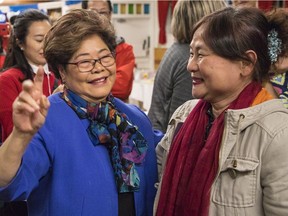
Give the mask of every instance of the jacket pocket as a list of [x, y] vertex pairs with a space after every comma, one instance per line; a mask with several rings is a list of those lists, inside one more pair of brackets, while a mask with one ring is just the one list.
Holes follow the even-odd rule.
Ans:
[[228, 158], [224, 164], [219, 175], [216, 180], [214, 185], [214, 189], [212, 197], [213, 201], [214, 202], [220, 205], [232, 207], [250, 207], [255, 204], [256, 194], [256, 169], [259, 165], [259, 161], [257, 160], [245, 158]]

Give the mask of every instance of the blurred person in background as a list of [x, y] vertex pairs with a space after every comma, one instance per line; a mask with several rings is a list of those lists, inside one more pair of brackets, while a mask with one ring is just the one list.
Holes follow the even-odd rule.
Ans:
[[285, 107], [288, 108], [288, 13], [287, 9], [280, 8], [273, 10], [266, 13], [267, 19], [269, 20], [271, 27], [274, 31], [270, 33], [268, 38], [270, 43], [269, 50], [269, 54], [272, 59], [272, 63], [270, 71], [270, 82], [265, 82], [265, 87], [272, 90], [271, 93], [273, 93], [283, 101]]
[[[128, 44], [123, 37], [117, 36], [115, 37], [117, 46], [116, 47], [116, 80], [112, 90], [112, 95], [126, 102], [129, 102], [129, 97], [131, 93], [133, 85], [134, 74], [135, 62], [135, 58], [132, 45]], [[82, 1], [82, 9], [87, 9], [95, 11], [100, 14], [105, 16], [111, 21], [113, 11], [112, 4], [110, 0], [91, 0], [85, 1]]]
[[154, 82], [151, 106], [149, 110], [148, 115], [153, 125], [153, 127], [162, 131], [165, 133], [170, 119], [175, 110], [186, 101], [192, 99], [192, 81], [190, 73], [187, 71], [187, 67], [189, 52], [189, 44], [192, 38], [192, 26], [202, 17], [226, 6], [225, 0], [214, 1], [212, 0], [190, 0], [186, 1], [178, 1], [175, 6], [172, 18], [171, 25], [172, 33], [176, 41], [169, 47], [159, 65]]

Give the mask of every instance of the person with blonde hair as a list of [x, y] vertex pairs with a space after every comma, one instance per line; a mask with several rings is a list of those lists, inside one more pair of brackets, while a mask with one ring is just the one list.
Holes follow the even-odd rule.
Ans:
[[192, 38], [192, 27], [202, 17], [226, 6], [225, 1], [223, 0], [218, 1], [208, 0], [189, 0], [187, 1], [178, 1], [175, 6], [172, 19], [171, 26], [172, 33], [175, 39], [175, 40], [171, 47], [166, 51], [164, 56], [161, 61], [155, 77], [152, 97], [151, 106], [149, 110], [148, 115], [154, 127], [164, 132], [166, 131], [169, 121], [174, 111], [187, 100], [192, 99], [192, 81], [186, 67], [187, 65], [189, 53], [189, 44]]

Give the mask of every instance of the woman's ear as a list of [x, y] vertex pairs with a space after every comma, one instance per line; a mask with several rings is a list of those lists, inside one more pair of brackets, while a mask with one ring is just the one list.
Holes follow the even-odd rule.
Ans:
[[63, 66], [61, 64], [58, 68], [59, 73], [63, 84], [64, 83], [66, 82], [66, 72]]
[[242, 70], [241, 75], [244, 76], [251, 76], [254, 70], [255, 65], [257, 60], [257, 55], [253, 50], [250, 50], [246, 51], [246, 56], [251, 60], [249, 61], [242, 60], [241, 63], [241, 72]]

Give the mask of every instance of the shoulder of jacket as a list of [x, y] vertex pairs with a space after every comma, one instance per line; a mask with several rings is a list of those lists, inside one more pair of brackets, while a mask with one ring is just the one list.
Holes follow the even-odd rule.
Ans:
[[24, 75], [20, 69], [15, 68], [11, 68], [9, 69], [8, 69], [0, 73], [0, 77], [2, 77], [2, 79], [17, 79], [17, 80], [25, 78], [24, 77]]
[[195, 106], [198, 102], [200, 100], [196, 99], [192, 99], [192, 100], [187, 101], [175, 110], [175, 111], [171, 117], [171, 120], [170, 121], [174, 119], [179, 119], [180, 121], [184, 121]]

